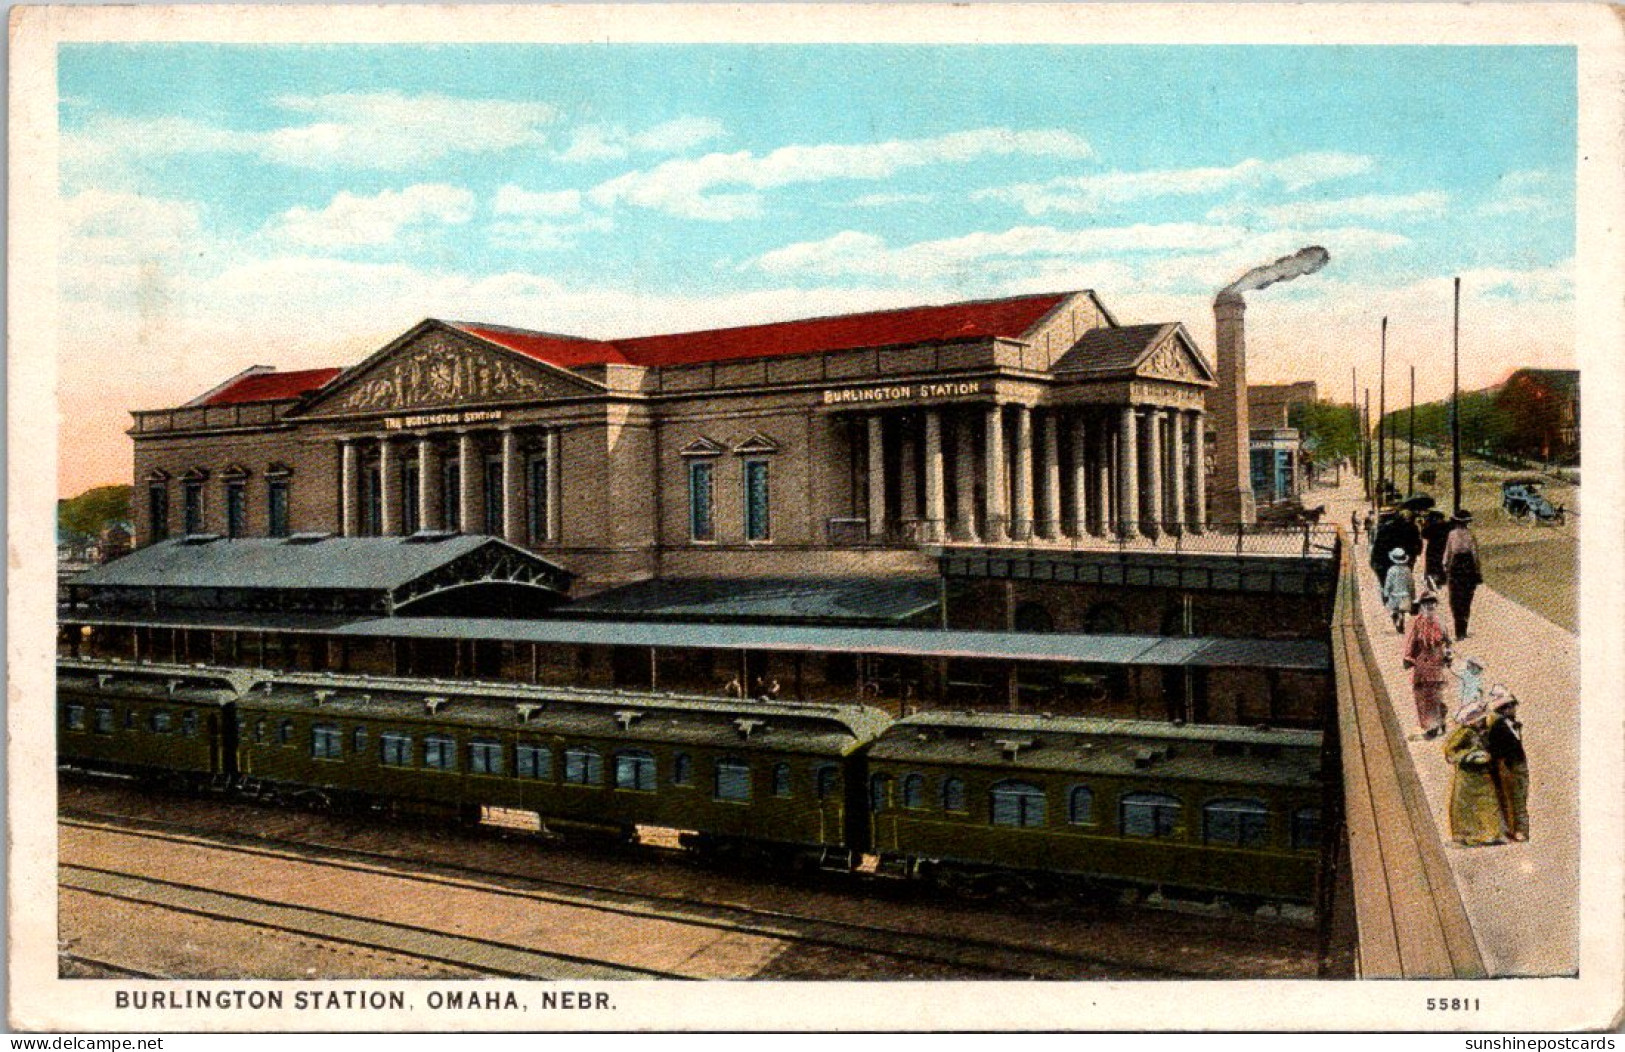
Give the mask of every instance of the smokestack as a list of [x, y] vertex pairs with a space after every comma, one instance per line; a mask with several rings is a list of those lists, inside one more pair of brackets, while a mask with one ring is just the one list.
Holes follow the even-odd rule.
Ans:
[[1256, 522], [1256, 509], [1251, 486], [1250, 457], [1250, 423], [1248, 414], [1244, 316], [1246, 305], [1242, 294], [1319, 271], [1329, 260], [1329, 253], [1323, 247], [1313, 246], [1250, 270], [1219, 292], [1214, 301], [1216, 329], [1217, 385], [1209, 395], [1210, 418], [1216, 436], [1212, 475], [1208, 482], [1209, 522]]

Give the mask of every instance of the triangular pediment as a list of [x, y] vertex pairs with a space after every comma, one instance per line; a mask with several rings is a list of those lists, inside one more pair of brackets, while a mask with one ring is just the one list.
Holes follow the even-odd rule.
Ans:
[[697, 457], [717, 456], [726, 452], [725, 447], [710, 438], [702, 436], [685, 446], [679, 451], [679, 455]]
[[604, 387], [567, 371], [429, 319], [344, 374], [325, 389], [301, 415], [319, 417], [435, 409], [454, 409], [582, 396], [601, 392]]
[[1132, 370], [1136, 377], [1191, 383], [1210, 384], [1215, 378], [1212, 370], [1181, 325], [1169, 325], [1146, 348]]
[[779, 452], [779, 447], [776, 442], [757, 431], [747, 438], [734, 445], [733, 452], [738, 455], [761, 454], [770, 454]]

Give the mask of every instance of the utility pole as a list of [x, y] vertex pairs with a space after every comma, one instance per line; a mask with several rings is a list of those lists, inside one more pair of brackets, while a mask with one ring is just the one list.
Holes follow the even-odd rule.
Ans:
[[1362, 414], [1360, 431], [1361, 437], [1364, 486], [1367, 505], [1374, 503], [1374, 490], [1371, 470], [1372, 464], [1370, 406], [1370, 392], [1367, 386], [1364, 390], [1364, 410]]
[[1451, 424], [1453, 501], [1452, 510], [1460, 510], [1462, 500], [1460, 416], [1459, 407], [1459, 330], [1461, 280], [1458, 275], [1454, 280], [1452, 395], [1450, 416]]
[[1360, 413], [1359, 392], [1357, 380], [1357, 368], [1351, 365], [1351, 414], [1357, 434], [1359, 433], [1360, 419]]
[[1415, 367], [1413, 362], [1410, 366], [1410, 379], [1408, 429], [1408, 476], [1407, 497], [1415, 494], [1415, 429], [1414, 422], [1415, 400]]
[[1385, 397], [1386, 375], [1386, 337], [1388, 320], [1385, 315], [1381, 320], [1381, 343], [1378, 408], [1377, 419], [1377, 486], [1378, 502], [1381, 503], [1387, 487], [1387, 473], [1392, 467], [1387, 462], [1385, 415], [1386, 409]]

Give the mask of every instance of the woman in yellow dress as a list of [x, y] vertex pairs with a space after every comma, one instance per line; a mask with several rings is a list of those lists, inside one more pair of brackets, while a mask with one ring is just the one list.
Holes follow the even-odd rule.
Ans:
[[1491, 762], [1486, 735], [1487, 706], [1479, 693], [1454, 715], [1457, 726], [1446, 739], [1444, 752], [1453, 769], [1452, 789], [1449, 814], [1451, 835], [1455, 844], [1466, 847], [1490, 845], [1505, 842], [1500, 802], [1491, 770]]

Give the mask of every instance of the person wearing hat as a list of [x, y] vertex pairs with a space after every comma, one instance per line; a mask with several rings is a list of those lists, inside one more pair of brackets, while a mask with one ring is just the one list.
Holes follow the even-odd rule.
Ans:
[[1442, 698], [1448, 667], [1453, 659], [1451, 638], [1447, 629], [1438, 619], [1438, 594], [1431, 582], [1425, 582], [1412, 610], [1415, 615], [1406, 638], [1403, 662], [1406, 669], [1410, 670], [1414, 704], [1422, 739], [1431, 740], [1443, 734], [1447, 709]]
[[1422, 550], [1421, 536], [1415, 524], [1413, 513], [1406, 509], [1393, 507], [1384, 511], [1375, 531], [1371, 536], [1371, 565], [1380, 587], [1386, 583], [1388, 569], [1391, 564], [1391, 552], [1396, 548], [1401, 550], [1413, 561]]
[[1482, 580], [1477, 543], [1471, 530], [1472, 514], [1464, 509], [1458, 509], [1453, 517], [1453, 527], [1444, 548], [1443, 571], [1449, 588], [1450, 606], [1454, 621], [1456, 639], [1461, 640], [1468, 638], [1468, 627], [1474, 594]]
[[1491, 762], [1490, 771], [1496, 790], [1503, 822], [1508, 838], [1513, 841], [1527, 841], [1529, 837], [1529, 824], [1527, 804], [1528, 770], [1522, 735], [1522, 722], [1517, 718], [1518, 700], [1503, 684], [1496, 684], [1489, 692], [1485, 742]]
[[1491, 772], [1491, 760], [1486, 739], [1487, 707], [1481, 694], [1462, 707], [1455, 715], [1456, 727], [1445, 740], [1444, 753], [1453, 770], [1449, 816], [1450, 834], [1455, 845], [1465, 847], [1485, 846], [1505, 842], [1500, 801]]
[[1405, 630], [1405, 622], [1414, 600], [1413, 580], [1409, 555], [1401, 548], [1394, 548], [1389, 553], [1389, 567], [1383, 585], [1383, 601], [1391, 616], [1396, 632], [1403, 634]]
[[1451, 521], [1439, 509], [1429, 509], [1419, 530], [1424, 544], [1424, 558], [1423, 565], [1425, 578], [1433, 583], [1435, 588], [1443, 588], [1445, 580], [1444, 568], [1444, 551], [1453, 527]]

